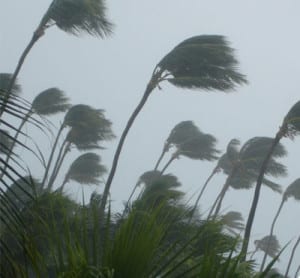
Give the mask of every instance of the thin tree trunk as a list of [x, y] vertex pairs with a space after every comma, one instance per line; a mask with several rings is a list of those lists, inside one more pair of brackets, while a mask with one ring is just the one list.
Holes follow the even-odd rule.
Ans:
[[254, 196], [248, 218], [245, 230], [243, 242], [241, 252], [241, 261], [245, 261], [247, 253], [251, 231], [259, 199], [260, 191], [265, 172], [267, 168], [270, 159], [276, 147], [283, 136], [281, 128], [278, 133], [276, 135], [268, 153], [267, 154], [262, 164], [258, 177], [255, 190]]
[[108, 176], [102, 196], [102, 200], [101, 201], [99, 210], [100, 218], [104, 215], [106, 205], [111, 185], [115, 174], [119, 159], [120, 154], [124, 143], [128, 133], [134, 121], [144, 106], [147, 100], [151, 93], [157, 85], [158, 83], [158, 78], [161, 73], [160, 71], [158, 72], [153, 74], [153, 75], [150, 81], [147, 86], [143, 96], [139, 103], [130, 117], [122, 134], [119, 141], [113, 160], [111, 169]]
[[200, 192], [192, 209], [190, 218], [192, 219], [193, 216], [198, 206], [200, 199], [202, 196], [207, 186], [212, 178], [218, 171], [219, 167], [217, 165], [213, 170], [209, 177], [207, 179], [202, 188]]
[[44, 32], [44, 27], [40, 24], [36, 31], [34, 32], [32, 37], [29, 43], [23, 52], [18, 62], [17, 66], [15, 70], [8, 86], [7, 93], [4, 97], [0, 112], [0, 116], [2, 115], [5, 109], [11, 93], [11, 91], [15, 83], [17, 77], [20, 71], [25, 59], [32, 48], [39, 38], [43, 36]]
[[167, 151], [167, 149], [166, 145], [165, 145], [161, 154], [154, 168], [154, 171], [156, 171], [162, 159]]
[[55, 180], [58, 174], [63, 162], [65, 158], [67, 153], [69, 152], [71, 143], [65, 140], [61, 148], [59, 153], [55, 164], [53, 169], [52, 174], [49, 179], [47, 190], [49, 190], [49, 192], [52, 188]]
[[136, 190], [140, 184], [141, 183], [137, 182], [132, 191], [127, 201], [121, 217], [121, 219], [123, 219], [127, 210], [129, 206], [129, 204]]
[[282, 208], [285, 201], [284, 196], [283, 196], [282, 200], [276, 214], [272, 223], [270, 231], [269, 238], [267, 245], [266, 251], [264, 252], [264, 256], [261, 264], [260, 271], [262, 272], [264, 268], [267, 256], [267, 252], [266, 252], [269, 248], [269, 247], [271, 240], [272, 235], [273, 235], [275, 224], [277, 220]]
[[44, 187], [47, 179], [48, 175], [52, 162], [55, 151], [59, 140], [59, 138], [65, 126], [64, 127], [63, 123], [58, 131], [57, 136], [56, 136], [54, 144], [51, 151], [45, 171], [42, 181], [42, 187]]
[[300, 236], [299, 236], [292, 250], [292, 251], [289, 261], [285, 274], [284, 278], [285, 277], [286, 278], [288, 277], [288, 275], [290, 268], [292, 262], [295, 254], [296, 249], [300, 242]]
[[172, 156], [163, 168], [160, 173], [162, 176], [165, 171], [174, 160], [178, 157], [177, 153], [174, 153]]

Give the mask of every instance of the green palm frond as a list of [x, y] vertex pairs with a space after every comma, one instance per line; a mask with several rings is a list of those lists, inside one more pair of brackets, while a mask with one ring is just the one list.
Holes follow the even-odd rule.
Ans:
[[182, 155], [192, 159], [195, 159], [211, 161], [216, 160], [218, 157], [219, 152], [216, 148], [216, 145], [217, 141], [215, 137], [209, 134], [205, 134], [201, 132], [200, 132], [198, 136], [188, 139], [184, 142], [179, 145], [175, 146], [178, 148], [178, 155]]
[[106, 172], [106, 167], [101, 164], [101, 160], [100, 156], [94, 153], [85, 153], [77, 158], [71, 165], [66, 175], [65, 180], [67, 182], [71, 180], [73, 180], [81, 184], [94, 184], [96, 185], [101, 183], [103, 181], [100, 179]]
[[300, 178], [298, 178], [288, 186], [284, 193], [284, 199], [286, 200], [291, 197], [293, 197], [295, 200], [300, 201]]
[[76, 105], [72, 106], [66, 114], [64, 120], [64, 126], [72, 127], [67, 136], [67, 140], [75, 145], [79, 149], [84, 150], [88, 150], [94, 148], [100, 148], [99, 144], [100, 142], [113, 139], [115, 137], [111, 129], [112, 122], [105, 118], [103, 110], [99, 109], [95, 109], [87, 105]]
[[285, 117], [283, 123], [283, 131], [287, 133], [285, 134], [291, 138], [292, 138], [300, 133], [300, 101], [298, 101], [298, 102], [294, 104], [288, 113]]
[[1, 129], [0, 130], [0, 155], [9, 153], [9, 151], [13, 143], [13, 142], [10, 136], [8, 136], [8, 131]]
[[104, 0], [53, 0], [42, 20], [42, 25], [47, 26], [55, 23], [57, 27], [66, 32], [75, 35], [79, 35], [82, 33], [89, 33], [87, 34], [103, 37], [111, 34], [113, 25], [106, 17], [106, 8]]
[[50, 88], [48, 89], [43, 91], [39, 94], [35, 98], [32, 103], [32, 108], [34, 112], [40, 115], [52, 115], [60, 112], [64, 112], [70, 108], [69, 98], [65, 96], [64, 92], [57, 88]]
[[256, 240], [254, 241], [256, 248], [262, 251], [267, 253], [270, 257], [275, 258], [276, 256], [279, 252], [281, 248], [277, 239], [276, 236], [272, 235], [273, 236], [266, 236], [264, 237], [260, 240]]
[[158, 64], [158, 66], [162, 71], [171, 76], [166, 78], [169, 82], [176, 86], [183, 88], [187, 88], [207, 90], [219, 90], [226, 91], [235, 89], [236, 85], [239, 85], [247, 83], [245, 76], [241, 74], [237, 71], [238, 63], [234, 56], [233, 50], [223, 36], [215, 35], [202, 35], [189, 38], [178, 45], [161, 60]]
[[[0, 80], [1, 98], [3, 94], [5, 94], [9, 88], [10, 82], [12, 78], [12, 74], [8, 73], [0, 73]], [[20, 93], [21, 91], [21, 86], [17, 83], [19, 82], [15, 81], [10, 93], [15, 95]]]

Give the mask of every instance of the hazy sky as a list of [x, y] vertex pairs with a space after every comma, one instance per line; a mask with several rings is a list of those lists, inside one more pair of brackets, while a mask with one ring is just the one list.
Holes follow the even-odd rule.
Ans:
[[[114, 133], [119, 136], [135, 106], [139, 101], [155, 66], [163, 56], [181, 41], [191, 36], [205, 34], [220, 34], [226, 36], [235, 50], [240, 63], [240, 70], [248, 76], [249, 84], [230, 94], [219, 92], [207, 92], [180, 90], [168, 84], [162, 84], [162, 90], [155, 90], [133, 127], [126, 141], [111, 191], [114, 208], [119, 208], [122, 201], [126, 200], [139, 175], [153, 168], [162, 148], [164, 141], [175, 124], [185, 120], [193, 120], [203, 132], [210, 133], [217, 137], [219, 149], [224, 150], [230, 139], [237, 138], [244, 142], [255, 136], [274, 136], [291, 106], [300, 99], [300, 54], [299, 18], [300, 0], [205, 1], [195, 0], [178, 1], [170, 0], [159, 1], [133, 0], [122, 1], [112, 0], [108, 2], [108, 15], [115, 24], [114, 34], [110, 38], [103, 40], [87, 36], [75, 37], [67, 34], [54, 27], [49, 29], [30, 54], [19, 77], [23, 90], [23, 96], [29, 100], [33, 99], [36, 94], [47, 88], [56, 86], [65, 91], [74, 104], [83, 103], [106, 110], [106, 116], [112, 120]], [[0, 72], [12, 72], [21, 53], [31, 37], [33, 31], [51, 1], [30, 0], [24, 1], [11, 0], [0, 2]], [[300, 235], [300, 204], [290, 199], [284, 208], [277, 224], [276, 233], [282, 246], [292, 239], [292, 243], [285, 251], [281, 260], [276, 266], [284, 272], [295, 238]], [[215, 164], [182, 158], [169, 167], [169, 172], [178, 176], [183, 185], [182, 189], [190, 196], [203, 184]], [[251, 242], [268, 234], [271, 222], [279, 205], [281, 196], [263, 188], [252, 235]], [[300, 137], [292, 142], [285, 138], [282, 142], [288, 150], [290, 156], [282, 161], [289, 167], [289, 177], [277, 181], [285, 187], [300, 176]], [[247, 218], [254, 190], [230, 191], [225, 198], [223, 210], [239, 210]], [[225, 176], [220, 175], [212, 181], [209, 189], [202, 200], [201, 211], [205, 212], [209, 208], [224, 182]], [[106, 144], [107, 149], [101, 153], [104, 163], [110, 167], [117, 140]], [[300, 261], [299, 248], [290, 273], [293, 274]]]

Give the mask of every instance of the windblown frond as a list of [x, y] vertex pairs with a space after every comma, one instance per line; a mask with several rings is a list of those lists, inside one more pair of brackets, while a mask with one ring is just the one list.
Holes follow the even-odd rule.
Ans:
[[300, 178], [298, 178], [288, 186], [284, 194], [284, 198], [285, 200], [291, 197], [293, 197], [295, 200], [300, 201]]
[[106, 8], [104, 0], [53, 0], [46, 13], [42, 21], [45, 25], [50, 24], [53, 22], [57, 25], [57, 27], [66, 32], [75, 35], [80, 35], [81, 33], [85, 33], [102, 37], [109, 35], [112, 31], [113, 24], [107, 19], [106, 14]]
[[228, 44], [225, 37], [217, 35], [202, 35], [189, 38], [178, 45], [161, 60], [158, 64], [159, 68], [172, 76], [165, 79], [177, 87], [187, 88], [209, 90], [219, 90], [226, 91], [235, 89], [236, 85], [239, 85], [247, 83], [245, 76], [237, 71], [238, 63], [234, 56], [233, 49]]
[[257, 248], [267, 253], [270, 257], [275, 258], [278, 253], [280, 250], [280, 246], [276, 236], [272, 235], [273, 236], [266, 236], [260, 240], [255, 240], [254, 242]]
[[297, 102], [297, 103], [293, 105], [293, 106], [285, 117], [283, 123], [283, 128], [285, 132], [288, 132], [285, 134], [291, 138], [300, 134], [300, 101]]
[[221, 220], [223, 224], [224, 225], [231, 229], [243, 230], [244, 229], [243, 218], [240, 212], [235, 211], [231, 211], [222, 216], [222, 218]]
[[13, 143], [13, 142], [10, 136], [8, 136], [8, 131], [1, 129], [0, 130], [0, 155], [9, 153], [9, 151]]
[[32, 108], [34, 112], [40, 115], [50, 115], [65, 111], [70, 108], [69, 98], [65, 96], [64, 92], [57, 88], [50, 88], [42, 92], [37, 96], [35, 98], [32, 103]]
[[66, 175], [65, 180], [66, 182], [70, 180], [73, 180], [81, 184], [94, 184], [96, 185], [101, 183], [103, 181], [100, 179], [106, 172], [106, 167], [101, 164], [101, 160], [100, 156], [94, 153], [85, 153], [77, 158], [71, 165]]

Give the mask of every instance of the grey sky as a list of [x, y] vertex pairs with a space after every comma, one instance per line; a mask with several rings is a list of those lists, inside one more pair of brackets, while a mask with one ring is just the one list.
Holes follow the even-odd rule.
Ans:
[[[250, 83], [229, 94], [218, 92], [202, 92], [177, 89], [168, 84], [163, 84], [161, 91], [157, 90], [153, 93], [130, 133], [125, 144], [111, 191], [115, 209], [120, 207], [121, 201], [126, 200], [132, 187], [140, 174], [153, 168], [167, 136], [174, 125], [183, 120], [193, 120], [202, 131], [213, 134], [219, 141], [218, 147], [224, 150], [229, 140], [236, 137], [243, 142], [255, 136], [274, 136], [284, 116], [295, 102], [299, 100], [300, 92], [299, 78], [300, 74], [300, 38], [299, 34], [300, 18], [300, 0], [207, 1], [193, 0], [180, 1], [168, 0], [160, 1], [130, 0], [124, 1], [110, 0], [108, 4], [108, 13], [110, 18], [116, 25], [113, 36], [105, 40], [84, 36], [79, 38], [68, 35], [52, 27], [31, 52], [19, 77], [23, 90], [23, 96], [30, 100], [39, 92], [49, 87], [56, 86], [64, 90], [74, 103], [86, 103], [106, 110], [106, 116], [112, 120], [115, 133], [119, 136], [129, 116], [141, 97], [155, 65], [169, 51], [182, 40], [195, 35], [206, 34], [221, 34], [226, 36], [236, 50], [242, 72], [246, 74]], [[0, 2], [0, 72], [12, 72], [22, 51], [29, 40], [43, 13], [51, 1], [23, 1], [12, 0]], [[214, 163], [206, 163], [180, 158], [168, 170], [178, 176], [183, 185], [183, 190], [190, 196], [201, 186], [214, 166]], [[281, 197], [267, 189], [263, 189], [251, 241], [259, 239], [268, 234], [271, 221], [279, 204]], [[282, 246], [300, 234], [299, 210], [299, 203], [289, 200], [277, 224], [276, 233]], [[289, 169], [289, 176], [279, 181], [285, 187], [300, 176], [300, 139], [296, 138], [293, 143], [284, 138], [283, 142], [290, 154], [284, 161]], [[247, 217], [254, 191], [231, 191], [225, 198], [223, 208], [229, 210], [240, 210]], [[213, 181], [202, 202], [201, 211], [207, 210], [221, 188], [225, 176], [221, 175]], [[106, 165], [110, 167], [117, 140], [114, 140], [101, 155]], [[291, 251], [291, 245], [277, 266], [281, 271], [285, 270], [286, 260]], [[290, 273], [292, 274], [300, 260], [299, 248]]]

